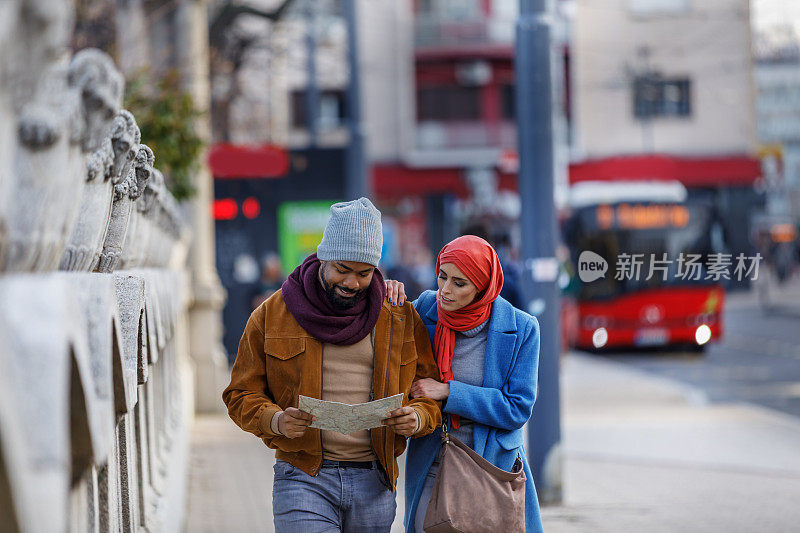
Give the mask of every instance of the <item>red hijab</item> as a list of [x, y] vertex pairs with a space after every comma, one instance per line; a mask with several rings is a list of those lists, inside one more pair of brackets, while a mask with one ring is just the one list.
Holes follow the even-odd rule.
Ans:
[[[442, 308], [438, 290], [437, 299], [438, 320], [435, 331], [435, 354], [441, 380], [447, 382], [453, 380], [452, 363], [455, 344], [455, 331], [465, 331], [475, 328], [491, 317], [492, 304], [499, 295], [503, 285], [503, 273], [497, 254], [488, 242], [477, 236], [467, 235], [458, 238], [445, 245], [438, 256], [436, 267], [437, 277], [442, 264], [453, 263], [478, 289], [476, 300], [464, 307], [455, 311], [447, 311]], [[457, 429], [460, 425], [458, 415], [451, 415], [452, 426]]]

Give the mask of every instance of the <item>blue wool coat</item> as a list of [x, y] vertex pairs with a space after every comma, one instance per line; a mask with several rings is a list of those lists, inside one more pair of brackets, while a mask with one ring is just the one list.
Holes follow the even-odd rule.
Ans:
[[[522, 455], [526, 479], [526, 532], [542, 532], [542, 527], [539, 507], [532, 476], [524, 449], [523, 426], [531, 416], [536, 394], [539, 351], [539, 326], [536, 318], [514, 307], [500, 296], [494, 302], [489, 324], [485, 356], [484, 382], [482, 387], [470, 385], [454, 380], [450, 382], [450, 392], [442, 412], [460, 415], [474, 421], [474, 450], [493, 464], [505, 470], [511, 470], [518, 454]], [[404, 521], [407, 533], [414, 533], [414, 518], [426, 476], [441, 446], [441, 427], [428, 436], [410, 439], [406, 464]], [[432, 344], [438, 316], [435, 291], [426, 291], [413, 303], [429, 332]]]

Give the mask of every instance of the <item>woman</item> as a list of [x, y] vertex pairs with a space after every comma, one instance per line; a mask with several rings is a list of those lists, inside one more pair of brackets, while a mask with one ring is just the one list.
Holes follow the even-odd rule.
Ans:
[[[430, 334], [441, 380], [423, 379], [412, 384], [411, 398], [426, 396], [443, 402], [443, 415], [449, 415], [451, 433], [499, 468], [510, 471], [518, 455], [522, 456], [526, 478], [525, 519], [527, 533], [542, 531], [541, 519], [532, 476], [526, 459], [522, 427], [531, 415], [536, 393], [539, 344], [539, 326], [535, 318], [513, 307], [499, 295], [503, 285], [503, 273], [496, 252], [485, 240], [475, 236], [462, 236], [443, 247], [437, 260], [438, 291], [426, 291], [413, 303]], [[429, 436], [410, 440], [406, 468], [405, 495], [405, 531], [422, 533], [422, 527], [438, 466], [438, 454], [441, 444], [441, 428]], [[402, 285], [391, 281], [388, 292], [391, 300], [397, 302]]]

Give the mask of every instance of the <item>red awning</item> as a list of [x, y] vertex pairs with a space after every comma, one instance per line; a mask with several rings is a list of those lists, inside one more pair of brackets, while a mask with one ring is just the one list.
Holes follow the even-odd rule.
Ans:
[[272, 145], [260, 145], [256, 146], [225, 144], [216, 144], [210, 148], [208, 156], [208, 164], [214, 178], [278, 178], [286, 175], [289, 169], [289, 157], [286, 149]]
[[746, 156], [733, 156], [713, 158], [708, 157], [696, 158], [657, 155], [641, 156], [616, 157], [584, 161], [570, 165], [570, 183], [597, 180], [604, 181], [627, 180], [676, 180], [688, 187], [709, 186], [752, 185], [761, 175], [761, 165], [757, 158]]
[[[676, 180], [689, 187], [750, 186], [761, 176], [760, 160], [745, 155], [716, 158], [693, 158], [655, 155], [647, 156], [618, 157], [584, 161], [570, 165], [570, 182], [575, 183], [583, 181], [652, 180]], [[443, 193], [451, 193], [463, 198], [470, 195], [459, 168], [411, 168], [396, 164], [373, 166], [372, 175], [374, 191], [379, 197], [386, 198]], [[499, 189], [517, 190], [517, 174], [503, 172], [499, 173]]]
[[[412, 168], [397, 164], [386, 164], [372, 166], [372, 179], [373, 189], [376, 195], [383, 199], [401, 198], [407, 196], [423, 196], [429, 194], [454, 194], [459, 197], [464, 198], [468, 197], [470, 193], [462, 176], [462, 169], [454, 168]], [[498, 188], [505, 190], [516, 190], [516, 175], [500, 173]]]

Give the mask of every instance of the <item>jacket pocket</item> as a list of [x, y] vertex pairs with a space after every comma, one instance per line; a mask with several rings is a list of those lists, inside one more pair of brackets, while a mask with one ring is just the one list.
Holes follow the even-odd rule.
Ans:
[[524, 432], [520, 429], [514, 431], [498, 433], [496, 439], [499, 445], [506, 450], [514, 450], [524, 445]]
[[265, 338], [265, 351], [268, 356], [283, 360], [288, 360], [304, 352], [306, 348], [306, 338]]
[[402, 352], [399, 373], [399, 392], [407, 392], [411, 385], [416, 374], [416, 364], [418, 359], [418, 355], [413, 345], [407, 347], [404, 343]]
[[306, 350], [306, 338], [265, 338], [264, 351], [266, 355], [265, 367], [267, 380], [267, 391], [273, 401], [283, 409], [292, 406], [296, 407], [296, 401], [305, 360], [304, 354]]

